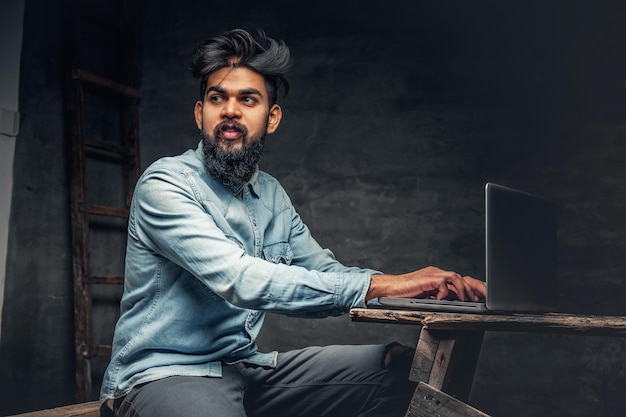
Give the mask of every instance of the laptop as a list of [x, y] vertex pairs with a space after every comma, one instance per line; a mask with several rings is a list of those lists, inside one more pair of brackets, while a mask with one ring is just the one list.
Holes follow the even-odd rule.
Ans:
[[555, 312], [557, 307], [556, 234], [556, 216], [554, 203], [547, 198], [488, 182], [485, 187], [485, 252], [487, 295], [484, 302], [470, 302], [443, 300], [388, 297], [381, 297], [372, 305], [379, 308], [475, 313], [510, 312]]

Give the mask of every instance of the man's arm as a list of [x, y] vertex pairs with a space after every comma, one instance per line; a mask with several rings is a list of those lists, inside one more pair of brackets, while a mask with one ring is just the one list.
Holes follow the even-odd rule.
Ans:
[[485, 283], [468, 276], [463, 277], [455, 272], [442, 270], [435, 267], [427, 267], [407, 274], [395, 275], [381, 274], [374, 270], [351, 267], [347, 267], [338, 262], [330, 251], [321, 248], [314, 239], [292, 205], [285, 191], [281, 189], [285, 201], [291, 205], [292, 219], [292, 228], [290, 242], [295, 252], [294, 263], [302, 265], [309, 269], [321, 271], [342, 271], [347, 272], [366, 271], [370, 273], [371, 280], [365, 301], [382, 296], [410, 297], [419, 298], [433, 297], [441, 299], [447, 298], [474, 301], [478, 301], [485, 298], [486, 292]]
[[[239, 307], [285, 314], [319, 316], [338, 315], [357, 305], [363, 305], [371, 271], [358, 270], [348, 271], [338, 267], [326, 272], [269, 260], [247, 254], [243, 248], [225, 234], [226, 225], [220, 210], [196, 194], [197, 185], [191, 183], [195, 177], [182, 175], [165, 164], [148, 169], [138, 183], [135, 193], [129, 231], [147, 254], [156, 254], [193, 275], [209, 289], [234, 305]], [[328, 264], [340, 264], [329, 259]]]
[[384, 274], [371, 276], [370, 286], [366, 296], [366, 300], [384, 296], [415, 298], [424, 298], [433, 297], [439, 299], [451, 298], [466, 301], [478, 301], [486, 297], [486, 286], [484, 282], [468, 276], [462, 276], [452, 271], [446, 271], [432, 266], [405, 274], [393, 275]]

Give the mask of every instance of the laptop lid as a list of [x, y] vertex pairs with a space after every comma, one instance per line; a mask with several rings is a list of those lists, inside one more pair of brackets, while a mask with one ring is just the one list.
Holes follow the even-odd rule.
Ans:
[[487, 183], [485, 189], [485, 210], [487, 306], [488, 310], [531, 312], [545, 312], [556, 311], [557, 306], [556, 235], [556, 217], [554, 203], [547, 198], [491, 183]]

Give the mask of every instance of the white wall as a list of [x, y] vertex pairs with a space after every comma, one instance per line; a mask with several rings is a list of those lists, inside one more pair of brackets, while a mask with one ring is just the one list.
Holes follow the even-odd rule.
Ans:
[[[0, 51], [2, 58], [0, 62], [0, 330], [2, 319], [2, 309], [4, 297], [4, 287], [6, 272], [6, 261], [13, 178], [13, 163], [16, 135], [19, 125], [19, 118], [14, 117], [19, 110], [18, 101], [20, 63], [22, 39], [24, 7], [25, 0], [3, 0], [0, 6]], [[13, 124], [14, 120], [17, 120], [17, 124]]]

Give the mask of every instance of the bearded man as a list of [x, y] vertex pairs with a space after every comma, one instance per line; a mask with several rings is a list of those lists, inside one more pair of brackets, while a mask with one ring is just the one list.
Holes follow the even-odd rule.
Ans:
[[276, 102], [279, 88], [289, 89], [285, 76], [291, 62], [287, 46], [264, 36], [257, 40], [244, 30], [232, 30], [211, 38], [198, 46], [193, 57], [192, 73], [200, 80], [200, 99], [194, 106], [194, 116], [202, 138], [197, 148], [174, 157], [160, 159], [147, 168], [138, 181], [130, 211], [124, 292], [121, 303], [121, 316], [116, 326], [111, 360], [101, 388], [102, 414], [111, 413], [110, 404], [116, 416], [164, 417], [327, 416], [404, 416], [415, 384], [407, 380], [412, 350], [394, 343], [386, 345], [312, 347], [286, 352], [259, 352], [255, 342], [266, 312], [305, 317], [323, 317], [344, 314], [352, 307], [364, 307], [369, 299], [381, 296], [430, 297], [474, 300], [486, 296], [483, 282], [432, 266], [400, 275], [387, 275], [371, 269], [344, 266], [315, 241], [277, 180], [258, 168], [265, 138], [276, 131], [282, 119], [281, 107]]

